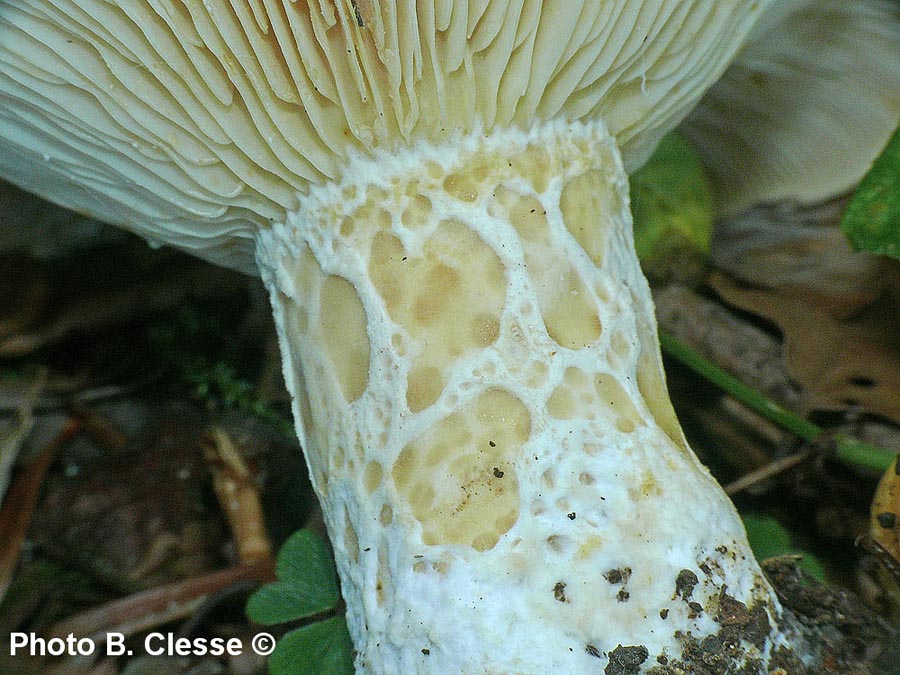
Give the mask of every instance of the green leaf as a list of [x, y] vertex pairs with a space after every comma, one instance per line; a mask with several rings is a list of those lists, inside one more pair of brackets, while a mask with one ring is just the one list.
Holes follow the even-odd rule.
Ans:
[[898, 127], [886, 147], [858, 186], [843, 216], [842, 229], [856, 249], [900, 258], [900, 127]]
[[248, 616], [255, 622], [264, 625], [270, 625], [288, 622], [315, 615], [334, 608], [339, 600], [338, 582], [328, 548], [325, 542], [311, 531], [303, 529], [297, 532], [286, 541], [278, 555], [276, 570], [278, 582], [262, 587], [251, 596], [247, 605]]
[[791, 534], [778, 520], [771, 516], [757, 513], [745, 513], [741, 515], [746, 529], [750, 545], [755, 555], [759, 560], [788, 555], [796, 555], [801, 557], [799, 567], [810, 576], [820, 581], [825, 581], [825, 571], [821, 562], [813, 554], [793, 546]]
[[341, 616], [308, 625], [287, 633], [278, 643], [275, 650], [269, 658], [269, 671], [271, 675], [353, 675], [352, 644], [345, 621]]
[[712, 199], [709, 185], [698, 156], [687, 141], [673, 133], [663, 138], [652, 157], [630, 180], [635, 242], [638, 257], [644, 261], [667, 255], [674, 249], [688, 248], [705, 255], [709, 252], [713, 220]]

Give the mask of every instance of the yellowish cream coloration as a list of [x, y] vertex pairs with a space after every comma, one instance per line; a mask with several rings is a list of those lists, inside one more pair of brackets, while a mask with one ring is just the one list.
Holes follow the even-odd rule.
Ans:
[[764, 662], [780, 640], [777, 602], [752, 559], [739, 519], [730, 503], [687, 447], [668, 399], [655, 338], [650, 297], [633, 250], [626, 178], [613, 143], [602, 124], [553, 123], [533, 130], [474, 133], [447, 144], [352, 160], [340, 181], [312, 189], [287, 223], [259, 233], [257, 257], [273, 298], [298, 427], [337, 553], [359, 670], [383, 673], [598, 673], [624, 648], [648, 670], [659, 658], [680, 659], [685, 632], [699, 639], [722, 630], [723, 600], [735, 601], [769, 627], [758, 644], [740, 643], [734, 663]]

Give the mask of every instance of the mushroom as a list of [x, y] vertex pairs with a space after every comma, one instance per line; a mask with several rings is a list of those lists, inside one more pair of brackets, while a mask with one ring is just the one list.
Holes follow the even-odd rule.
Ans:
[[664, 662], [691, 672], [691, 660], [712, 644], [724, 668], [763, 673], [783, 655], [803, 648], [751, 553], [735, 509], [687, 445], [666, 394], [650, 295], [634, 254], [626, 179], [719, 75], [770, 2], [745, 0], [554, 0], [223, 2], [57, 0], [47, 3], [9, 1], [0, 10], [0, 175], [50, 199], [217, 262], [261, 275], [271, 294], [297, 430], [333, 542], [359, 671], [472, 673], [639, 672]]
[[788, 199], [810, 205], [849, 191], [855, 186], [896, 128], [900, 114], [900, 24], [897, 4], [892, 0], [791, 0], [776, 4], [754, 28], [741, 51], [721, 79], [715, 83], [679, 128], [699, 151], [714, 186], [719, 214], [727, 217], [756, 204]]

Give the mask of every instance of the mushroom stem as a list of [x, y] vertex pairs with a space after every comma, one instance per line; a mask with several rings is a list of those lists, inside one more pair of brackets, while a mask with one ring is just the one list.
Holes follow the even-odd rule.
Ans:
[[553, 122], [527, 132], [512, 130], [471, 134], [441, 146], [420, 145], [371, 158], [352, 158], [339, 181], [311, 189], [288, 222], [258, 234], [257, 257], [274, 306], [297, 427], [332, 538], [360, 670], [384, 673], [569, 673], [596, 672], [605, 663], [632, 663], [631, 672], [681, 660], [688, 644], [711, 636], [734, 668], [763, 673], [774, 653], [787, 645], [779, 604], [753, 557], [734, 507], [688, 448], [667, 397], [649, 291], [634, 253], [625, 173], [614, 142], [602, 124]]

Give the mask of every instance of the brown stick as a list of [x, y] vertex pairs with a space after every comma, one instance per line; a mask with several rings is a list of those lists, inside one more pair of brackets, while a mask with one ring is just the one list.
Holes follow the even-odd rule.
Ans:
[[809, 458], [810, 454], [810, 450], [802, 450], [796, 454], [773, 461], [757, 469], [746, 474], [724, 487], [725, 492], [730, 496], [737, 494], [764, 480], [765, 480], [794, 467], [800, 464]]
[[4, 597], [12, 578], [40, 491], [45, 476], [60, 449], [80, 430], [80, 421], [69, 418], [63, 428], [34, 461], [25, 467], [12, 483], [0, 510], [0, 601]]
[[204, 453], [213, 473], [213, 485], [219, 502], [227, 518], [237, 548], [239, 561], [245, 565], [272, 559], [272, 549], [266, 530], [258, 489], [254, 482], [251, 474], [229, 435], [219, 427], [213, 427], [203, 440]]
[[69, 404], [70, 412], [82, 422], [82, 432], [88, 435], [93, 442], [102, 449], [108, 452], [120, 452], [127, 446], [128, 438], [122, 430], [108, 418], [79, 401]]
[[239, 582], [250, 580], [262, 582], [274, 580], [274, 564], [272, 560], [266, 560], [250, 565], [241, 565], [148, 590], [92, 608], [68, 618], [51, 626], [44, 636], [49, 639], [55, 637], [64, 638], [71, 633], [79, 637], [89, 637], [97, 644], [105, 643], [106, 635], [111, 632], [121, 633], [127, 637], [155, 627], [190, 616], [210, 595]]

